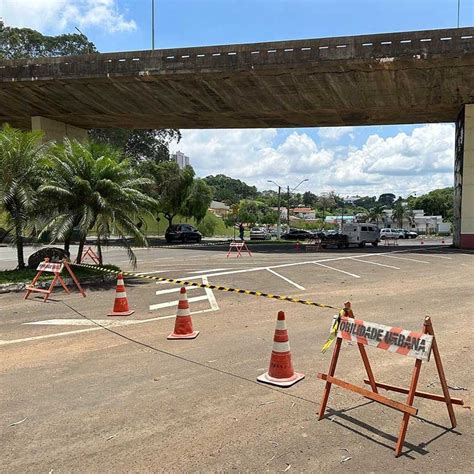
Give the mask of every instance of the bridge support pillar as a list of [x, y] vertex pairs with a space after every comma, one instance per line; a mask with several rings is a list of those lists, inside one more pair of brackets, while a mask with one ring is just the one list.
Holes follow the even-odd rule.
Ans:
[[33, 131], [38, 130], [44, 131], [44, 141], [63, 141], [64, 137], [81, 141], [87, 140], [87, 130], [62, 122], [40, 116], [31, 116], [31, 127]]
[[466, 249], [474, 249], [474, 104], [468, 104], [463, 107], [456, 122], [455, 159], [454, 207], [454, 227], [453, 242], [455, 247]]

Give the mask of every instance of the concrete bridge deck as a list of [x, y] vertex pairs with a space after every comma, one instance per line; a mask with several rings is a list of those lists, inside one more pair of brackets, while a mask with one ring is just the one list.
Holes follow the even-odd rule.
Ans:
[[146, 128], [230, 128], [330, 126], [413, 123], [430, 122], [454, 122], [463, 104], [474, 102], [474, 28], [451, 29], [265, 43], [103, 54], [10, 61], [0, 61], [0, 122], [9, 122], [15, 127], [30, 128], [32, 116], [41, 116], [82, 128], [105, 127]]

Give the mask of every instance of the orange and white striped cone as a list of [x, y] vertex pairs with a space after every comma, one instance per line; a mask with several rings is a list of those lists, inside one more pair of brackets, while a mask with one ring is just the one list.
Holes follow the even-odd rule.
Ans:
[[278, 314], [269, 368], [269, 371], [257, 377], [257, 381], [281, 387], [289, 387], [306, 377], [301, 373], [294, 372], [292, 362], [291, 352], [289, 344], [288, 333], [285, 318], [285, 313], [281, 310]]
[[117, 281], [116, 292], [114, 304], [113, 311], [108, 314], [108, 316], [128, 316], [134, 313], [134, 310], [130, 310], [129, 307], [122, 273], [119, 273]]
[[166, 339], [193, 339], [197, 337], [200, 331], [193, 331], [192, 317], [191, 319], [189, 304], [187, 298], [186, 288], [182, 287], [180, 291], [179, 301], [177, 310], [177, 314], [175, 322], [174, 332], [169, 335]]

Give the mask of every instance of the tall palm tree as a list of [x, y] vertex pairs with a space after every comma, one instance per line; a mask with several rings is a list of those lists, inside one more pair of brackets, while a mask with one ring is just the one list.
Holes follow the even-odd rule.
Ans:
[[384, 206], [382, 205], [377, 205], [370, 209], [369, 214], [369, 218], [372, 222], [375, 221], [378, 227], [379, 221], [383, 216]]
[[403, 221], [404, 219], [407, 215], [407, 211], [405, 207], [400, 203], [399, 203], [394, 206], [392, 216], [394, 221], [398, 221], [399, 227], [403, 229]]
[[79, 247], [76, 261], [80, 262], [87, 235], [93, 230], [97, 231], [99, 252], [99, 257], [101, 261], [101, 241], [113, 234], [120, 237], [129, 254], [132, 265], [136, 266], [136, 259], [126, 236], [132, 236], [138, 245], [147, 245], [146, 237], [140, 229], [141, 225], [137, 224], [144, 212], [155, 210], [158, 203], [146, 194], [145, 187], [151, 184], [151, 180], [140, 176], [135, 173], [119, 151], [108, 145], [100, 145], [92, 143], [83, 144], [77, 141], [65, 139], [63, 144], [53, 146], [44, 164], [47, 170], [46, 183], [39, 187], [40, 196], [51, 204], [52, 217], [42, 231], [50, 231], [54, 239], [63, 240], [68, 247], [74, 228], [79, 231]]
[[0, 205], [6, 212], [10, 226], [10, 232], [17, 249], [18, 269], [25, 268], [24, 255], [24, 232], [31, 219], [35, 207], [36, 197], [36, 189], [40, 175], [39, 171], [41, 158], [46, 150], [46, 145], [41, 142], [42, 132], [25, 132], [6, 125], [0, 129]]

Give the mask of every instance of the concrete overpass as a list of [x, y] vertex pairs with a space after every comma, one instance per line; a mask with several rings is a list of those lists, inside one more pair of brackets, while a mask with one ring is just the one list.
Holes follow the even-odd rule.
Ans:
[[0, 62], [0, 122], [9, 122], [16, 127], [44, 129], [48, 138], [60, 138], [65, 135], [84, 137], [85, 129], [97, 127], [149, 128], [244, 128], [367, 125], [436, 122], [457, 122], [455, 212], [457, 216], [455, 240], [459, 246], [474, 248], [474, 110], [474, 77], [474, 28], [453, 29], [249, 44], [90, 55]]

